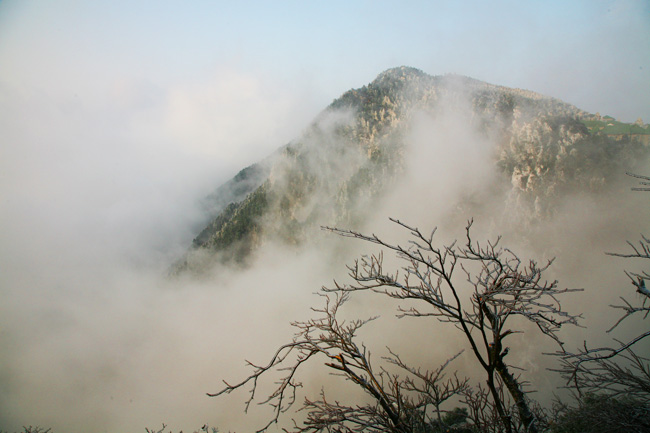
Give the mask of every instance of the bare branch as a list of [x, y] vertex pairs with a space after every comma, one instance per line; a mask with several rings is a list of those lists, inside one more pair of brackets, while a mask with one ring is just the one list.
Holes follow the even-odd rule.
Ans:
[[[503, 423], [508, 432], [512, 428], [494, 381], [494, 373], [499, 375], [517, 404], [520, 416], [529, 431], [534, 431], [534, 419], [518, 378], [511, 374], [504, 359], [509, 350], [503, 342], [513, 332], [506, 327], [509, 318], [519, 316], [535, 324], [541, 333], [563, 346], [556, 332], [565, 324], [577, 324], [578, 316], [562, 311], [558, 296], [575, 290], [558, 288], [557, 281], [547, 282], [541, 277], [553, 261], [540, 266], [533, 260], [524, 263], [513, 251], [499, 247], [500, 238], [483, 244], [473, 241], [471, 234], [472, 220], [466, 226], [464, 247], [455, 242], [439, 248], [433, 244], [435, 230], [427, 237], [418, 229], [395, 219], [390, 220], [409, 232], [410, 238], [407, 247], [382, 241], [375, 233], [369, 236], [353, 231], [325, 227], [324, 229], [345, 237], [349, 237], [376, 244], [393, 253], [407, 264], [402, 270], [403, 275], [384, 272], [383, 252], [369, 257], [365, 256], [349, 267], [352, 284], [335, 284], [335, 291], [346, 293], [369, 290], [399, 300], [421, 301], [420, 306], [406, 308], [398, 307], [399, 316], [435, 317], [442, 323], [452, 323], [460, 330], [469, 344], [475, 357], [487, 375], [489, 388], [497, 411], [501, 414]], [[465, 286], [461, 288], [455, 275], [457, 268], [465, 274]], [[473, 292], [469, 299], [460, 294], [467, 292], [466, 286]]]
[[[630, 176], [635, 178], [642, 179], [642, 181], [638, 183], [641, 185], [650, 185], [650, 177], [645, 176], [631, 173], [626, 171], [626, 175]], [[650, 191], [650, 188], [646, 187], [632, 187], [631, 190], [634, 191]]]
[[[576, 353], [562, 353], [562, 366], [559, 370], [565, 378], [580, 394], [584, 392], [603, 391], [611, 395], [623, 394], [636, 397], [644, 401], [650, 402], [650, 365], [647, 359], [640, 356], [633, 351], [636, 345], [650, 336], [650, 331], [645, 331], [625, 342], [616, 339], [617, 346], [589, 349], [586, 344]], [[650, 275], [646, 270], [639, 273], [625, 271], [635, 289], [641, 296], [641, 304], [636, 306], [621, 296], [622, 305], [611, 305], [612, 308], [621, 310], [625, 313], [606, 332], [611, 333], [625, 320], [632, 316], [639, 315], [645, 320], [650, 312], [650, 290], [647, 289], [646, 282], [650, 280]], [[629, 259], [639, 259], [646, 260], [650, 259], [650, 239], [642, 235], [638, 244], [626, 241], [632, 252], [626, 253], [607, 253], [607, 255]], [[642, 180], [649, 181], [649, 177], [629, 173], [625, 174]], [[641, 182], [642, 186], [649, 183]]]

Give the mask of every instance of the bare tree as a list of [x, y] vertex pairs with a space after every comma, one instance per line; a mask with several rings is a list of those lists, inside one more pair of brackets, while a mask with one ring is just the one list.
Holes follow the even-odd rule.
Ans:
[[274, 416], [258, 432], [264, 431], [279, 420], [280, 415], [292, 407], [296, 400], [296, 389], [302, 385], [296, 378], [298, 371], [303, 364], [320, 356], [334, 373], [341, 376], [359, 386], [373, 398], [370, 404], [343, 404], [337, 401], [329, 401], [323, 392], [318, 400], [305, 399], [302, 408], [308, 412], [306, 419], [300, 425], [294, 421], [294, 431], [299, 432], [393, 432], [400, 433], [421, 431], [415, 427], [429, 422], [430, 406], [439, 416], [441, 404], [467, 387], [467, 381], [458, 378], [455, 374], [447, 379], [444, 370], [457, 354], [433, 372], [410, 368], [396, 355], [384, 359], [408, 373], [405, 380], [383, 368], [376, 370], [371, 363], [370, 354], [366, 347], [355, 342], [356, 333], [362, 326], [375, 319], [342, 321], [337, 318], [338, 311], [348, 298], [348, 294], [338, 293], [332, 296], [323, 294], [327, 305], [321, 309], [312, 309], [322, 317], [292, 324], [298, 331], [291, 342], [280, 347], [265, 366], [260, 366], [247, 362], [254, 369], [253, 373], [240, 382], [232, 385], [225, 382], [226, 387], [217, 393], [207, 394], [212, 397], [230, 393], [235, 390], [250, 385], [250, 394], [246, 404], [246, 412], [255, 398], [260, 377], [271, 370], [277, 370], [285, 372], [271, 393], [259, 403], [273, 406]]
[[[406, 308], [399, 307], [400, 316], [434, 317], [443, 322], [452, 324], [467, 341], [476, 360], [485, 373], [487, 389], [491, 397], [491, 402], [506, 432], [512, 432], [515, 427], [499, 385], [500, 380], [514, 401], [519, 419], [527, 431], [536, 433], [538, 425], [520, 377], [512, 373], [512, 367], [505, 359], [510, 349], [504, 345], [507, 337], [519, 331], [507, 327], [511, 318], [519, 317], [534, 323], [540, 332], [562, 345], [557, 332], [563, 324], [577, 324], [577, 316], [563, 311], [556, 296], [574, 290], [558, 288], [556, 281], [550, 282], [541, 279], [544, 272], [551, 264], [551, 260], [540, 267], [534, 260], [524, 263], [510, 250], [499, 247], [500, 238], [484, 245], [472, 240], [470, 232], [472, 221], [466, 226], [466, 241], [461, 247], [455, 242], [447, 246], [437, 247], [433, 242], [435, 230], [428, 236], [400, 221], [390, 220], [409, 232], [411, 239], [407, 247], [390, 244], [373, 235], [368, 236], [357, 232], [330, 228], [326, 229], [345, 237], [350, 237], [376, 244], [393, 253], [406, 264], [402, 269], [403, 275], [384, 271], [383, 253], [363, 257], [347, 268], [354, 283], [341, 285], [337, 283], [335, 290], [341, 292], [372, 291], [395, 299], [416, 301], [417, 306]], [[458, 271], [463, 278], [456, 277]]]
[[[468, 416], [476, 430], [482, 433], [499, 433], [503, 431], [500, 415], [496, 407], [495, 400], [491, 399], [491, 392], [479, 383], [477, 387], [469, 387], [465, 390], [461, 401], [469, 411]], [[497, 389], [499, 396], [499, 401], [504, 402], [509, 398], [504, 394], [504, 389], [501, 383], [497, 379]], [[510, 405], [504, 405], [507, 416], [512, 417]]]
[[[650, 330], [647, 330], [625, 341], [616, 339], [613, 347], [589, 348], [585, 342], [580, 350], [574, 353], [562, 353], [563, 367], [559, 370], [580, 396], [586, 392], [603, 392], [611, 396], [623, 395], [640, 399], [646, 403], [650, 403], [650, 360], [637, 353], [635, 349], [650, 336]], [[639, 272], [625, 271], [641, 301], [634, 303], [621, 296], [621, 304], [610, 306], [624, 312], [607, 332], [612, 332], [624, 321], [634, 316], [639, 316], [646, 319], [650, 313], [650, 292], [646, 283], [650, 278], [649, 270], [643, 270]], [[607, 255], [629, 259], [637, 259], [647, 264], [646, 260], [650, 260], [650, 239], [642, 235], [637, 244], [627, 241], [630, 251], [626, 253], [609, 253]], [[650, 177], [627, 173], [630, 176], [641, 179], [640, 185], [650, 185]], [[632, 191], [650, 191], [648, 187], [636, 187]]]
[[[401, 275], [384, 271], [383, 253], [362, 257], [347, 267], [353, 283], [341, 285], [335, 281], [333, 289], [323, 288], [326, 306], [315, 310], [321, 317], [293, 324], [298, 330], [291, 342], [280, 347], [266, 365], [249, 364], [253, 369], [252, 374], [236, 384], [227, 384], [221, 391], [208, 395], [217, 397], [248, 386], [250, 394], [246, 402], [246, 412], [256, 397], [259, 379], [272, 369], [284, 373], [271, 393], [259, 402], [273, 406], [274, 416], [260, 431], [265, 431], [296, 402], [296, 389], [301, 386], [296, 374], [306, 362], [320, 357], [332, 371], [359, 386], [372, 398], [372, 403], [351, 405], [328, 400], [323, 392], [317, 400], [306, 399], [302, 407], [308, 414], [303, 422], [294, 424], [294, 432], [412, 432], [441, 431], [434, 426], [444, 427], [441, 405], [454, 396], [468, 404], [469, 416], [477, 428], [488, 427], [490, 431], [538, 430], [538, 422], [534, 406], [523, 389], [524, 383], [505, 359], [509, 351], [505, 344], [507, 337], [518, 332], [516, 317], [532, 322], [542, 333], [561, 345], [557, 332], [563, 324], [576, 324], [577, 317], [563, 311], [556, 296], [573, 290], [558, 288], [557, 283], [543, 280], [542, 275], [552, 262], [539, 266], [534, 260], [524, 263], [510, 250], [499, 247], [500, 238], [483, 246], [470, 237], [471, 220], [466, 227], [466, 241], [462, 247], [455, 243], [438, 248], [433, 243], [434, 231], [426, 237], [417, 229], [396, 220], [391, 220], [411, 235], [408, 248], [384, 242], [375, 235], [368, 236], [352, 231], [324, 228], [339, 235], [378, 244], [405, 262]], [[470, 389], [467, 379], [458, 378], [456, 374], [447, 378], [444, 371], [458, 353], [433, 372], [410, 367], [395, 353], [383, 360], [405, 374], [405, 379], [383, 368], [374, 369], [366, 346], [356, 344], [355, 337], [360, 328], [375, 318], [345, 322], [338, 319], [337, 314], [350, 292], [368, 291], [400, 300], [415, 301], [410, 308], [398, 307], [398, 316], [435, 317], [441, 322], [453, 324], [468, 343], [472, 353], [485, 374], [486, 384], [475, 392]]]

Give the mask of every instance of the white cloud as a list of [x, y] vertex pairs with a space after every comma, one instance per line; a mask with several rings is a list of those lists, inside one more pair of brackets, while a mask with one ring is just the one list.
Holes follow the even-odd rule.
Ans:
[[296, 136], [316, 112], [304, 112], [304, 102], [300, 96], [279, 86], [278, 83], [261, 76], [243, 73], [230, 69], [225, 69], [198, 83], [185, 84], [171, 89], [166, 104], [164, 116], [164, 127], [176, 141], [182, 142], [196, 153], [207, 155], [218, 155], [222, 158], [241, 163], [253, 162], [270, 153]]

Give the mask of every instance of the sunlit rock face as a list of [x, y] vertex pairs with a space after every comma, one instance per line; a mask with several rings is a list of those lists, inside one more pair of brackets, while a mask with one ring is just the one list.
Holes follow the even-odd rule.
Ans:
[[[360, 229], [380, 209], [390, 215], [395, 192], [413, 187], [419, 190], [429, 183], [458, 193], [437, 204], [439, 215], [466, 218], [486, 213], [485, 218], [526, 227], [553, 216], [556, 202], [574, 192], [598, 193], [607, 187], [613, 179], [646, 158], [649, 150], [640, 140], [616, 140], [587, 128], [586, 123], [595, 117], [567, 103], [526, 90], [507, 88], [456, 75], [432, 76], [413, 68], [399, 67], [382, 72], [373, 82], [361, 88], [349, 90], [331, 103], [298, 137], [255, 165], [246, 168], [206, 199], [209, 222], [197, 235], [189, 251], [172, 269], [173, 274], [185, 272], [201, 273], [216, 262], [245, 263], [260, 246], [270, 241], [296, 246], [318, 240], [321, 225]], [[414, 206], [427, 197], [409, 201]]]

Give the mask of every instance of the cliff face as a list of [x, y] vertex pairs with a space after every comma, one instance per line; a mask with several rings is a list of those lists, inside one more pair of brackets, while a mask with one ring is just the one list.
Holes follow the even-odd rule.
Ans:
[[242, 263], [264, 242], [273, 240], [292, 245], [306, 242], [320, 225], [359, 227], [397, 182], [409, 170], [407, 154], [414, 158], [411, 147], [414, 126], [424, 118], [435, 121], [435, 128], [444, 129], [448, 142], [436, 146], [454, 146], [454, 136], [469, 133], [490, 148], [484, 163], [498, 172], [498, 184], [509, 191], [502, 207], [516, 207], [532, 220], [552, 214], [553, 198], [572, 190], [596, 191], [605, 186], [610, 176], [647, 155], [647, 148], [635, 142], [612, 141], [602, 134], [593, 135], [583, 122], [588, 115], [572, 105], [528, 91], [497, 86], [460, 76], [430, 76], [414, 68], [400, 67], [383, 72], [369, 85], [345, 92], [320, 114], [299, 138], [280, 149], [271, 157], [242, 171], [210, 197], [214, 218], [196, 237], [190, 250], [174, 269], [174, 273], [189, 270], [199, 272], [215, 261], [234, 261]]

